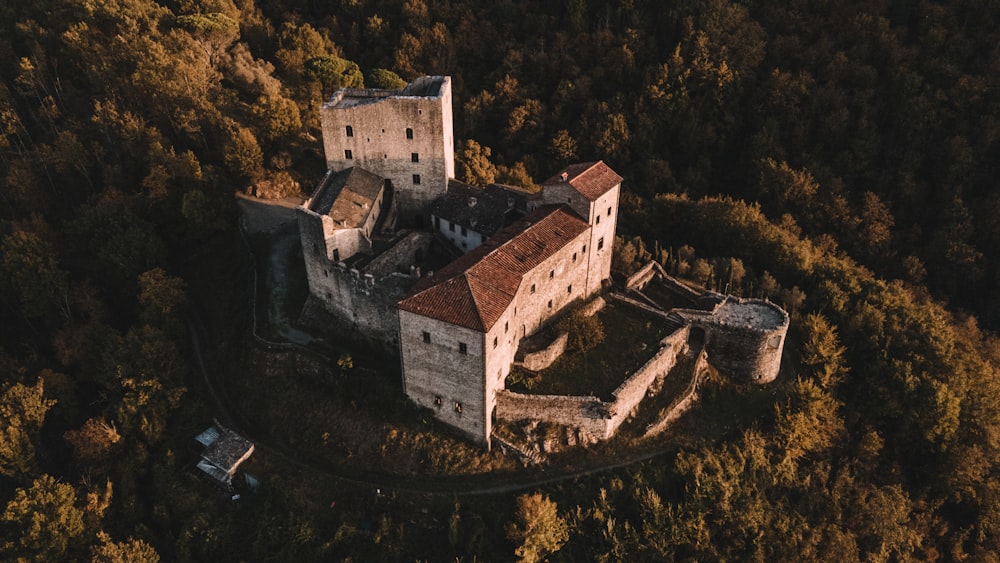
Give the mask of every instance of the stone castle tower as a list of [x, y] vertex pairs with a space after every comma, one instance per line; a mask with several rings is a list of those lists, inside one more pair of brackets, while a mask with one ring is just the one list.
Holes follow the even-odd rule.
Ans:
[[428, 225], [430, 203], [446, 192], [449, 178], [455, 177], [451, 78], [446, 76], [427, 76], [416, 79], [401, 90], [386, 90], [345, 88], [338, 91], [320, 108], [325, 153], [328, 169], [335, 172], [357, 166], [386, 179], [386, 190], [398, 211], [401, 224], [424, 227]]

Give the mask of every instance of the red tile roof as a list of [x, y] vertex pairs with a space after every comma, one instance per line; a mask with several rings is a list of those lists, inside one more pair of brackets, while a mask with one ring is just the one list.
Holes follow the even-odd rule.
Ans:
[[542, 186], [568, 183], [582, 195], [590, 201], [596, 200], [622, 181], [622, 178], [602, 161], [574, 164], [566, 167], [561, 171], [542, 183]]
[[420, 280], [416, 285], [399, 303], [399, 309], [478, 331], [488, 332], [511, 303], [525, 275], [590, 227], [566, 206], [543, 206], [500, 231], [479, 247], [455, 260], [436, 273]]

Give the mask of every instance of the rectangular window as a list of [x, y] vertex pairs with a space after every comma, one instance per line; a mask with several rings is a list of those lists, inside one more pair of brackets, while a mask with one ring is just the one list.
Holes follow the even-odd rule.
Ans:
[[574, 252], [572, 256], [572, 262], [573, 260], [574, 264], [577, 259], [577, 253]]
[[350, 160], [354, 159], [353, 158], [352, 152], [350, 149], [346, 149], [344, 152], [345, 156], [345, 159]]
[[435, 406], [440, 407], [442, 406], [443, 402], [443, 400], [441, 396], [436, 396], [434, 402]]
[[460, 341], [459, 346], [459, 352], [464, 355], [467, 354], [467, 344]]
[[610, 216], [612, 211], [612, 207], [608, 207], [607, 212], [607, 216]]
[[536, 285], [534, 284], [532, 284], [530, 289], [530, 293], [533, 294], [536, 292]]
[[454, 408], [456, 413], [461, 414], [462, 412], [462, 406], [460, 402], [455, 402], [454, 404]]
[[405, 130], [407, 140], [408, 139], [413, 139], [413, 129], [411, 128], [406, 128], [406, 132]]
[[567, 288], [567, 293], [570, 294], [572, 293], [572, 285], [569, 285]]
[[509, 324], [508, 322], [505, 322], [505, 333], [507, 333], [508, 332]]
[[587, 249], [587, 247], [585, 243], [582, 248], [582, 252], [585, 253], [586, 253]]
[[552, 300], [549, 300], [547, 304], [548, 308], [550, 308], [551, 309], [553, 304]]
[[468, 232], [467, 233], [467, 228], [464, 226], [462, 226], [461, 231], [462, 236], [467, 236]]
[[429, 332], [425, 331], [422, 332], [423, 342], [428, 343], [432, 342], [431, 341], [431, 336]]
[[455, 230], [455, 224], [453, 223], [449, 223], [449, 230], [452, 232], [456, 231]]
[[554, 276], [554, 270], [550, 270], [549, 277], [551, 280]]
[[494, 349], [497, 348], [498, 344], [498, 339], [499, 338], [495, 337], [493, 343], [493, 347]]
[[599, 224], [602, 216], [598, 215], [596, 217], [596, 224]]
[[411, 162], [416, 163], [420, 162], [419, 161], [419, 154], [417, 153], [411, 153]]
[[346, 136], [349, 137], [353, 137], [353, 129], [351, 125], [347, 125], [346, 128]]
[[604, 239], [603, 237], [599, 239], [598, 244], [598, 250], [599, 250], [603, 249], [604, 243]]
[[421, 183], [421, 179], [419, 174], [413, 174], [412, 179], [414, 185], [418, 185]]

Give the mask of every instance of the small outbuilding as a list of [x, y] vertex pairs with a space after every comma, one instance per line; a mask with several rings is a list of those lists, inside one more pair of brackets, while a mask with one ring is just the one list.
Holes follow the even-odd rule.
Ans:
[[194, 439], [204, 447], [201, 455], [201, 459], [196, 466], [200, 471], [209, 477], [211, 481], [227, 489], [233, 489], [233, 478], [240, 465], [250, 457], [254, 450], [254, 444], [234, 431], [221, 425], [218, 421], [214, 421], [213, 425], [204, 431]]

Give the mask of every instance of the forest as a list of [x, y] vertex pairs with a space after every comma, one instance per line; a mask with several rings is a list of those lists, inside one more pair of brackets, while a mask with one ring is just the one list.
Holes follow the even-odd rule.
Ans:
[[[744, 1], [561, 0], [553, 2], [434, 0], [39, 0], [0, 3], [0, 559], [19, 561], [293, 560], [560, 561], [887, 561], [920, 560], [997, 561], [1000, 550], [1000, 260], [1000, 4], [992, 0]], [[458, 175], [467, 182], [531, 185], [571, 162], [603, 159], [624, 177], [615, 273], [620, 278], [648, 260], [715, 290], [775, 300], [791, 312], [792, 325], [781, 374], [761, 408], [736, 414], [728, 386], [707, 385], [699, 421], [730, 416], [726, 431], [675, 436], [676, 453], [609, 472], [507, 494], [463, 497], [372, 494], [345, 483], [317, 483], [323, 503], [271, 483], [256, 501], [239, 507], [184, 475], [192, 437], [212, 420], [214, 402], [195, 366], [191, 331], [201, 324], [212, 327], [215, 369], [247, 354], [249, 322], [232, 312], [246, 309], [248, 271], [232, 258], [239, 235], [235, 192], [272, 198], [309, 193], [324, 171], [317, 107], [340, 86], [395, 88], [424, 74], [453, 76]], [[309, 469], [286, 463], [282, 482], [298, 481]]]

